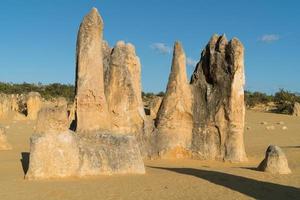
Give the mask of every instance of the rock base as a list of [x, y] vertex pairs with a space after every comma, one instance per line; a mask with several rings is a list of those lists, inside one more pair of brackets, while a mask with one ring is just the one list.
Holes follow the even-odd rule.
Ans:
[[144, 174], [145, 172], [144, 164], [142, 158], [138, 144], [134, 136], [115, 135], [108, 133], [95, 133], [93, 134], [78, 135], [77, 137], [79, 144], [79, 160], [80, 158], [79, 175], [81, 176], [92, 175], [96, 175], [127, 174]]
[[57, 134], [50, 133], [42, 134], [36, 134], [31, 137], [31, 146], [29, 168], [26, 178], [30, 180], [35, 179], [39, 179], [60, 178], [74, 176], [79, 177], [95, 175], [129, 174], [145, 174], [145, 168], [139, 148], [138, 144], [134, 136], [116, 135], [108, 133], [102, 133], [76, 134], [70, 131]]

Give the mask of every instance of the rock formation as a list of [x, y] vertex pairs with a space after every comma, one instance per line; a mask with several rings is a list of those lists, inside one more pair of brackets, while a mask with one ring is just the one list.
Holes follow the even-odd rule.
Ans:
[[58, 97], [55, 102], [56, 106], [60, 107], [61, 106], [65, 107], [66, 109], [68, 105], [68, 101], [63, 97]]
[[103, 40], [102, 45], [103, 62], [103, 70], [104, 78], [104, 82], [105, 88], [108, 84], [109, 76], [109, 66], [111, 57], [112, 49], [109, 45], [107, 41]]
[[6, 118], [10, 111], [11, 104], [7, 95], [0, 93], [0, 119]]
[[30, 139], [30, 159], [29, 168], [28, 172], [26, 176], [27, 179], [41, 179], [74, 176], [76, 175], [76, 170], [78, 169], [79, 161], [79, 152], [76, 140], [73, 133], [68, 130], [68, 118], [67, 113], [66, 106], [62, 105], [58, 106], [59, 105], [55, 106], [51, 106], [42, 108], [38, 114], [35, 133]]
[[300, 103], [296, 102], [294, 103], [293, 112], [293, 116], [300, 116]]
[[95, 132], [86, 134], [76, 134], [68, 129], [68, 118], [66, 108], [62, 106], [43, 108], [39, 113], [37, 123], [36, 133], [31, 137], [30, 148], [30, 159], [29, 168], [26, 179], [38, 179], [59, 178], [73, 176], [103, 175], [112, 174], [135, 173], [141, 174], [145, 173], [144, 165], [136, 139], [132, 136], [120, 136], [107, 133], [99, 133]]
[[134, 136], [123, 135], [107, 133], [93, 133], [84, 135], [81, 134], [77, 136], [77, 138], [79, 145], [79, 155], [80, 163], [78, 171], [78, 176], [97, 175], [124, 174], [144, 174], [145, 170], [144, 165], [140, 151], [137, 141]]
[[42, 102], [41, 95], [37, 92], [32, 92], [28, 93], [26, 102], [27, 110], [27, 118], [31, 120], [36, 120], [37, 118], [38, 113], [40, 110], [42, 106]]
[[134, 46], [131, 44], [126, 44], [122, 41], [119, 41], [114, 48], [111, 55], [110, 60], [110, 64], [108, 74], [108, 82], [105, 89], [109, 110], [111, 116], [112, 122], [112, 130], [119, 133], [130, 134], [137, 134], [142, 132], [143, 124], [145, 117], [144, 108], [141, 95], [141, 77], [140, 79], [141, 70], [139, 58], [136, 55]]
[[136, 140], [133, 136], [113, 135], [112, 134], [96, 133], [82, 134], [76, 135], [70, 131], [67, 131], [54, 134], [49, 132], [42, 134], [35, 134], [31, 137], [30, 154], [30, 160], [28, 173], [26, 174], [26, 178], [30, 180], [35, 179], [41, 179], [58, 178], [74, 176], [80, 177], [84, 176], [97, 175], [126, 174], [134, 173], [135, 174], [144, 174], [145, 172], [144, 164], [140, 153], [138, 144]]
[[36, 126], [36, 130], [34, 130], [38, 133], [55, 133], [64, 132], [68, 131], [69, 127], [69, 121], [67, 111], [67, 107], [63, 105], [59, 105], [57, 106], [45, 107], [41, 109], [38, 115]]
[[267, 149], [265, 157], [258, 167], [258, 170], [272, 173], [273, 174], [287, 174], [291, 173], [291, 170], [289, 169], [288, 162], [284, 153], [280, 147], [271, 145]]
[[[80, 176], [134, 173], [141, 174], [145, 173], [145, 169], [138, 143], [134, 136], [122, 135], [115, 133], [111, 133], [111, 121], [105, 96], [104, 91], [102, 52], [102, 36], [103, 22], [97, 10], [94, 7], [91, 12], [85, 17], [79, 29], [77, 45], [77, 67], [76, 94], [74, 106], [76, 127], [75, 128], [76, 132], [68, 131], [69, 123], [69, 118], [72, 118], [72, 108], [70, 109], [68, 117], [66, 102], [60, 101], [53, 106], [45, 107], [39, 112], [36, 129], [36, 133], [31, 138], [31, 144], [29, 169], [26, 178], [29, 179], [38, 179], [57, 178], [73, 176]], [[127, 77], [129, 81], [133, 81], [131, 85], [121, 89], [130, 91], [124, 95], [133, 95], [128, 97], [120, 96], [115, 98], [122, 98], [126, 103], [126, 105], [136, 101], [128, 98], [135, 98], [135, 91], [141, 93], [139, 85], [131, 77]], [[135, 70], [140, 70], [138, 63], [125, 64], [135, 58], [126, 58], [131, 54], [126, 54], [121, 66], [116, 66], [123, 68], [126, 76], [140, 74]], [[135, 114], [132, 107], [128, 107], [132, 110], [124, 110], [131, 119]], [[114, 70], [115, 66], [112, 67], [111, 73], [115, 73]], [[115, 81], [112, 77], [109, 81]], [[134, 64], [138, 65], [137, 69]], [[138, 106], [137, 102], [134, 106]]]
[[[29, 179], [38, 179], [59, 178], [64, 177], [75, 176], [78, 169], [79, 163], [79, 151], [76, 139], [72, 133], [68, 131], [56, 133], [52, 132], [51, 133], [47, 132], [42, 134], [35, 133], [30, 139], [30, 157], [29, 168], [25, 178]], [[47, 125], [48, 128], [51, 125]]]
[[18, 95], [17, 94], [13, 94], [10, 96], [11, 100], [11, 110], [14, 112], [19, 112], [19, 104]]
[[193, 92], [193, 118], [194, 116], [192, 147], [194, 157], [204, 159], [222, 159], [230, 161], [237, 162], [246, 160], [243, 137], [245, 109], [244, 100], [244, 85], [245, 81], [244, 72], [244, 49], [242, 44], [238, 39], [234, 38], [228, 42], [225, 35], [220, 36], [214, 35], [211, 39], [202, 53], [200, 62], [197, 65], [191, 79], [191, 83]]
[[26, 109], [26, 101], [23, 100], [24, 96], [25, 95], [11, 94], [6, 94], [0, 93], [0, 119], [8, 119], [8, 118], [17, 120], [21, 120], [26, 119], [25, 115], [23, 115], [27, 112]]
[[104, 85], [102, 45], [103, 29], [103, 22], [96, 8], [93, 8], [89, 14], [84, 17], [79, 29], [77, 41], [77, 55], [76, 78], [76, 99], [75, 97], [76, 105], [76, 132], [88, 132], [98, 130], [109, 130], [111, 125], [108, 109], [104, 92]]
[[158, 112], [162, 102], [163, 98], [159, 96], [156, 96], [150, 100], [149, 105], [149, 112], [150, 116], [152, 119], [156, 119], [157, 115]]
[[5, 128], [0, 127], [0, 150], [8, 150], [12, 149], [11, 145], [9, 144], [7, 140]]
[[189, 151], [191, 143], [192, 136], [192, 132], [193, 120], [191, 107], [192, 105], [192, 96], [189, 84], [187, 80], [186, 67], [186, 60], [184, 51], [180, 43], [176, 42], [174, 46], [172, 65], [168, 83], [165, 96], [162, 101], [162, 103], [158, 112], [156, 122], [156, 126], [158, 130], [158, 150], [161, 157], [168, 158], [174, 158], [189, 157]]

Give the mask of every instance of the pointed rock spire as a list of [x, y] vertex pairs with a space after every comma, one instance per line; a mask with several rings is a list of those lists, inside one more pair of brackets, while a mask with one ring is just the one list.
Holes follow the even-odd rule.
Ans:
[[186, 68], [186, 60], [184, 51], [180, 42], [175, 42], [174, 47], [172, 65], [168, 83], [165, 97], [164, 97], [160, 108], [158, 112], [156, 122], [156, 126], [158, 130], [158, 150], [161, 157], [172, 158], [185, 157], [189, 156], [188, 148], [190, 147], [192, 134], [192, 119], [191, 102], [192, 98], [189, 84], [187, 79]]
[[103, 21], [96, 8], [93, 8], [88, 15], [85, 16], [80, 26], [77, 39], [77, 45], [76, 88], [76, 131], [82, 132], [86, 132], [104, 129], [105, 130], [110, 129], [110, 119], [104, 91], [103, 64], [102, 46], [103, 28]]

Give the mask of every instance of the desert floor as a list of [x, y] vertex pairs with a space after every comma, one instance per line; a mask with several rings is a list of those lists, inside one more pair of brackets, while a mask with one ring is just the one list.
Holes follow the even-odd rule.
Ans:
[[[248, 111], [246, 115], [246, 127], [251, 128], [245, 131], [245, 143], [249, 162], [236, 164], [213, 161], [181, 160], [158, 160], [145, 162], [147, 173], [142, 175], [103, 176], [80, 179], [75, 178], [59, 180], [29, 181], [23, 179], [26, 168], [24, 164], [28, 158], [29, 146], [29, 138], [33, 131], [34, 122], [24, 121], [0, 121], [1, 125], [10, 127], [7, 131], [9, 141], [14, 146], [12, 151], [0, 151], [0, 200], [15, 199], [37, 199], [41, 200], [54, 199], [78, 199], [82, 200], [99, 199], [177, 199], [279, 199], [300, 199], [300, 118], [284, 115]], [[257, 171], [254, 169], [263, 158], [266, 149], [271, 143], [281, 146], [286, 154], [293, 174], [287, 175], [274, 175]], [[267, 130], [266, 126], [274, 126], [276, 130]], [[287, 126], [288, 130], [282, 130], [282, 126]], [[269, 125], [261, 125], [264, 120]], [[276, 124], [284, 121], [284, 125]]]

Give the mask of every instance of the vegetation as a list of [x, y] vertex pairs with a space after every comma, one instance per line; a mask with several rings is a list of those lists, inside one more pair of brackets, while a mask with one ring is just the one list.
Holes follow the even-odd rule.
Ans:
[[266, 104], [270, 102], [273, 102], [274, 98], [272, 95], [267, 95], [266, 93], [256, 92], [245, 91], [245, 102], [247, 106], [248, 107], [250, 108], [256, 106], [258, 104]]
[[54, 83], [52, 84], [44, 85], [40, 83], [36, 84], [28, 83], [25, 82], [20, 84], [16, 83], [6, 83], [0, 82], [0, 93], [11, 94], [26, 94], [33, 91], [35, 92], [39, 92], [41, 94], [43, 98], [48, 99], [59, 97], [65, 97], [68, 101], [72, 101], [75, 95], [75, 88], [73, 85], [67, 84]]
[[280, 113], [287, 114], [291, 114], [293, 111], [293, 107], [295, 102], [299, 102], [300, 104], [300, 96], [299, 96], [294, 93], [289, 92], [283, 89], [280, 89], [279, 92], [275, 93], [274, 98], [274, 102], [276, 103], [277, 107], [277, 112]]
[[166, 94], [165, 93], [161, 91], [162, 92], [160, 92], [156, 94], [151, 92], [147, 93], [148, 92], [142, 92], [142, 97], [145, 98], [150, 98], [155, 96], [159, 96], [162, 97]]
[[[75, 94], [75, 89], [74, 85], [68, 84], [64, 84], [56, 83], [45, 85], [40, 83], [36, 84], [28, 83], [25, 82], [20, 84], [18, 83], [6, 83], [0, 82], [0, 93], [13, 94], [26, 94], [32, 91], [39, 92], [43, 98], [48, 99], [59, 97], [65, 97], [69, 101], [73, 101]], [[248, 108], [252, 108], [259, 104], [263, 104], [267, 105], [269, 103], [275, 103], [277, 109], [272, 111], [287, 114], [291, 113], [295, 102], [300, 102], [300, 95], [296, 93], [293, 93], [283, 89], [281, 89], [273, 95], [269, 95], [265, 93], [245, 91], [245, 103]], [[163, 97], [165, 94], [164, 92], [160, 92], [156, 94], [151, 92], [150, 93], [142, 92], [142, 96], [144, 100], [153, 98], [155, 96], [159, 96]]]
[[268, 95], [264, 93], [256, 92], [245, 91], [245, 100], [247, 107], [251, 108], [259, 104], [267, 104], [273, 102], [276, 106], [276, 110], [272, 110], [275, 112], [285, 114], [291, 114], [293, 109], [293, 106], [295, 102], [300, 102], [300, 97], [298, 94], [290, 92], [286, 90], [282, 89], [281, 89], [273, 95]]

